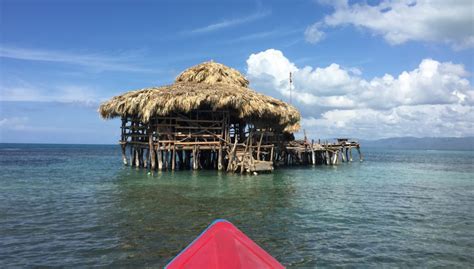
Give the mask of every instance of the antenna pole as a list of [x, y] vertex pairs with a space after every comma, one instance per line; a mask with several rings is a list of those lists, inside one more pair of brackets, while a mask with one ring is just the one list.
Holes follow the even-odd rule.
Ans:
[[290, 71], [289, 76], [289, 83], [290, 99], [290, 104], [292, 104], [292, 74]]

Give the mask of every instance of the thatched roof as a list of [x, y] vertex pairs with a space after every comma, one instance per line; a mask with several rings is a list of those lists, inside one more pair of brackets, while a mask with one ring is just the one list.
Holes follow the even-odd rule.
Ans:
[[248, 81], [241, 73], [234, 69], [215, 62], [205, 62], [190, 68], [181, 73], [176, 79], [174, 84], [168, 86], [147, 88], [128, 92], [115, 97], [101, 104], [99, 111], [103, 118], [110, 118], [134, 115], [138, 116], [143, 122], [147, 122], [155, 115], [165, 116], [173, 112], [188, 112], [192, 110], [206, 107], [215, 110], [229, 110], [232, 116], [247, 120], [253, 123], [260, 122], [273, 124], [283, 130], [290, 132], [297, 132], [299, 128], [300, 113], [292, 106], [272, 97], [261, 94], [249, 88]]

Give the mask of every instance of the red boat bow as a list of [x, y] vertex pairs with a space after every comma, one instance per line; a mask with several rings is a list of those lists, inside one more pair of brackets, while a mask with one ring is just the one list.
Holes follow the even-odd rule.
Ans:
[[281, 264], [231, 223], [225, 220], [216, 220], [199, 236], [187, 247], [172, 260], [165, 268], [168, 269], [187, 268], [220, 269], [226, 269], [285, 268]]

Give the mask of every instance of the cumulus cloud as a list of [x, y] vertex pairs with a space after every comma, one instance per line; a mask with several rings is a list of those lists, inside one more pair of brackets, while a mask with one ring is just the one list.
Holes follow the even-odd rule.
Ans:
[[326, 17], [319, 23], [329, 27], [333, 27], [345, 25], [352, 25], [359, 28], [366, 29], [377, 35], [381, 35], [385, 40], [391, 44], [400, 44], [410, 41], [441, 42], [449, 44], [455, 49], [464, 49], [474, 47], [474, 16], [471, 14], [474, 7], [472, 0], [444, 1], [415, 0], [397, 1], [384, 0], [374, 6], [367, 3], [359, 3], [349, 4], [347, 0], [334, 2], [324, 1], [320, 2], [334, 6], [334, 12]]
[[431, 59], [425, 59], [413, 70], [401, 72], [397, 75], [388, 74], [370, 79], [364, 79], [360, 71], [344, 68], [335, 63], [325, 67], [298, 67], [283, 55], [281, 51], [271, 49], [250, 55], [247, 61], [247, 75], [253, 87], [278, 98], [288, 100], [290, 95], [289, 80], [289, 72], [293, 73], [292, 99], [297, 101], [293, 103], [303, 112], [303, 124], [324, 131], [321, 135], [333, 136], [332, 129], [340, 132], [342, 128], [363, 137], [375, 135], [381, 137], [389, 133], [395, 136], [409, 135], [420, 136], [424, 131], [426, 136], [447, 134], [460, 135], [474, 135], [474, 128], [469, 119], [473, 119], [474, 90], [468, 79], [469, 74], [462, 65], [449, 62], [441, 62]]

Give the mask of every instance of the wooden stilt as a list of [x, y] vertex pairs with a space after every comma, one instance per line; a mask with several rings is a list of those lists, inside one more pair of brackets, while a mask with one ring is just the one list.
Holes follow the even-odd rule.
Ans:
[[219, 171], [223, 170], [223, 152], [222, 143], [221, 143], [218, 150], [218, 169]]
[[363, 157], [360, 150], [360, 146], [357, 146], [356, 148], [358, 152], [359, 158], [361, 162], [363, 161]]
[[167, 144], [163, 145], [165, 146], [163, 153], [164, 157], [163, 164], [165, 168], [165, 170], [168, 170], [169, 166], [169, 162], [170, 156], [169, 157], [170, 150], [169, 146]]
[[148, 142], [149, 150], [150, 168], [153, 170], [155, 170], [156, 166], [155, 152], [153, 142], [153, 135], [151, 130], [149, 128], [148, 133]]
[[197, 156], [197, 151], [196, 144], [193, 148], [193, 153], [192, 151], [193, 155], [192, 158], [193, 160], [192, 159], [193, 166], [192, 164], [193, 170], [197, 170], [198, 169]]
[[140, 167], [140, 156], [139, 158], [140, 153], [138, 148], [135, 148], [135, 154], [134, 152], [135, 158], [135, 165], [136, 167]]
[[158, 141], [157, 149], [156, 152], [157, 150], [158, 166], [158, 170], [162, 170], [163, 168], [163, 159], [161, 147], [161, 145]]
[[176, 149], [175, 145], [173, 145], [172, 156], [171, 165], [171, 169], [174, 170], [175, 170], [176, 154]]
[[128, 165], [127, 161], [126, 150], [126, 142], [122, 142], [121, 145], [121, 151], [123, 163], [124, 165]]
[[197, 148], [196, 155], [197, 169], [201, 169], [203, 168], [201, 162], [201, 155], [200, 148], [198, 145]]

